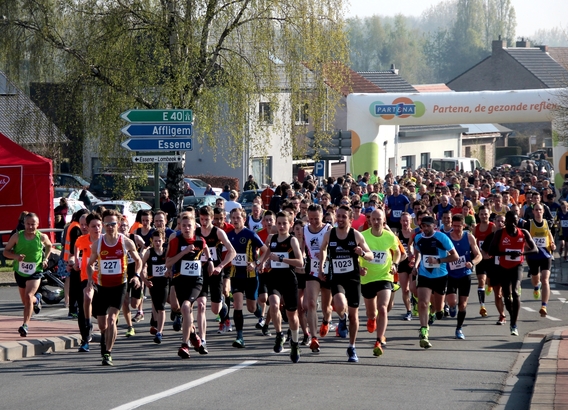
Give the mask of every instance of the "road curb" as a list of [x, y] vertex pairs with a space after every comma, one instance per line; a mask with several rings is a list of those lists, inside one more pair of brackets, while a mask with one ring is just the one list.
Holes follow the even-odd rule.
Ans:
[[562, 339], [562, 330], [557, 330], [544, 336], [544, 343], [539, 357], [539, 361], [530, 406], [531, 410], [553, 410], [555, 401], [558, 366], [558, 354], [560, 343]]
[[23, 339], [20, 341], [0, 342], [0, 362], [17, 360], [50, 353], [63, 351], [80, 345], [81, 337], [78, 333], [77, 335], [73, 335], [53, 337], [42, 339]]

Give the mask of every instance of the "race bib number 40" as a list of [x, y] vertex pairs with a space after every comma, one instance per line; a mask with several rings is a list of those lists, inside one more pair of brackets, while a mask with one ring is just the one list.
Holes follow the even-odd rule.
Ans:
[[180, 274], [184, 276], [201, 276], [201, 262], [199, 261], [186, 261], [182, 260], [180, 271]]
[[32, 262], [25, 262], [21, 261], [23, 262], [19, 262], [19, 271], [24, 274], [27, 275], [31, 275], [35, 273], [36, 272], [37, 264]]
[[105, 260], [101, 261], [100, 273], [104, 275], [111, 275], [122, 274], [122, 265], [120, 260], [118, 259], [115, 259], [111, 260]]
[[333, 269], [333, 273], [338, 274], [340, 274], [350, 272], [354, 270], [354, 265], [353, 258], [348, 258], [350, 259], [333, 259], [332, 262]]

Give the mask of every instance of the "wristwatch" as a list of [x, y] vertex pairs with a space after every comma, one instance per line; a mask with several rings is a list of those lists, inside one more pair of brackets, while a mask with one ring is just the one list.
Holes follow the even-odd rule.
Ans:
[[282, 263], [284, 259], [284, 257], [285, 256], [281, 255], [279, 257], [279, 262]]

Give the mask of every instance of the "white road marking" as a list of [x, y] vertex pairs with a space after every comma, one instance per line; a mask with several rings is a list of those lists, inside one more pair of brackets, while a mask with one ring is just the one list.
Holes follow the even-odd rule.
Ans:
[[560, 291], [554, 290], [553, 290], [550, 292], [554, 295], [560, 295]]
[[565, 302], [566, 304], [566, 298], [558, 298], [559, 301], [564, 304]]
[[182, 392], [216, 379], [247, 367], [258, 362], [255, 360], [249, 360], [225, 370], [213, 374], [173, 388], [160, 393], [145, 397], [129, 403], [119, 406], [111, 410], [126, 410], [135, 409], [144, 405]]
[[524, 306], [521, 308], [530, 312], [535, 312], [537, 311], [529, 307], [524, 307]]
[[547, 319], [554, 321], [561, 321], [561, 319], [550, 316], [546, 316]]

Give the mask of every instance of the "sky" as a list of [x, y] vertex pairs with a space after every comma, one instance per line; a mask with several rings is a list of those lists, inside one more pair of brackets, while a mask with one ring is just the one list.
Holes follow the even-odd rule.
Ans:
[[[516, 36], [531, 36], [536, 30], [557, 27], [561, 27], [568, 31], [568, 22], [565, 20], [568, 15], [568, 0], [512, 0], [512, 4], [515, 9], [517, 25], [516, 32]], [[393, 16], [397, 14], [420, 16], [419, 15], [431, 6], [440, 3], [441, 0], [347, 0], [351, 5], [348, 10], [347, 17], [355, 17], [353, 16], [365, 17], [375, 15], [382, 15]]]

